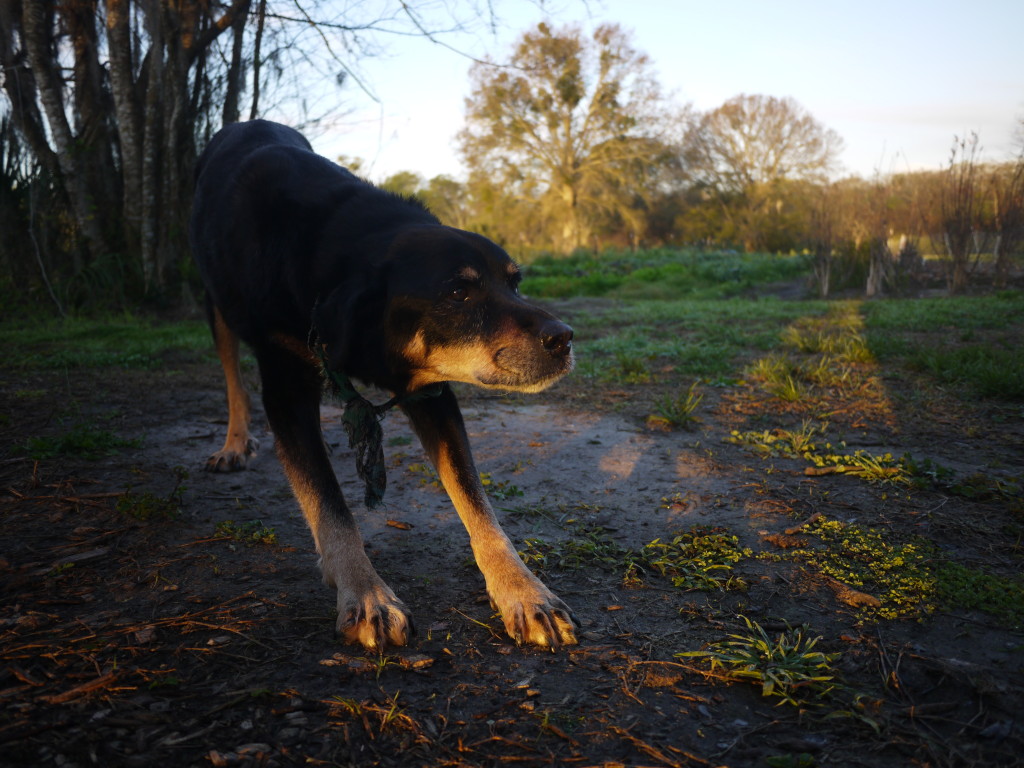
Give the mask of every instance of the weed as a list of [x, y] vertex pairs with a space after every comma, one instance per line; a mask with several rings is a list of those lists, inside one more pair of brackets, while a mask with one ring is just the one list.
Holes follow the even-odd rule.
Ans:
[[654, 574], [669, 579], [675, 587], [688, 590], [746, 589], [745, 582], [732, 574], [732, 568], [741, 558], [751, 556], [751, 550], [739, 548], [737, 538], [728, 534], [725, 529], [699, 526], [677, 534], [667, 541], [656, 539], [637, 551], [623, 547], [612, 539], [608, 530], [600, 526], [576, 524], [569, 539], [553, 543], [529, 537], [520, 556], [526, 564], [540, 569], [555, 568], [570, 570], [599, 567], [622, 574], [623, 583], [630, 586], [640, 586], [646, 574]]
[[623, 352], [615, 354], [615, 363], [609, 373], [609, 377], [620, 380], [624, 383], [633, 384], [646, 383], [650, 381], [651, 377], [647, 361], [640, 355]]
[[137, 493], [129, 489], [117, 499], [116, 508], [119, 513], [126, 515], [142, 522], [153, 520], [172, 520], [177, 518], [180, 513], [184, 493], [186, 489], [184, 483], [188, 476], [188, 472], [184, 467], [178, 466], [174, 468], [176, 479], [175, 485], [167, 496], [160, 496], [148, 491]]
[[615, 569], [621, 568], [629, 553], [612, 539], [609, 531], [601, 526], [578, 524], [575, 529], [571, 538], [560, 542], [551, 543], [535, 538], [529, 538], [524, 541], [525, 549], [519, 553], [525, 564], [544, 570], [552, 567], [567, 570], [578, 570], [594, 566]]
[[486, 492], [493, 498], [497, 500], [505, 500], [524, 495], [523, 491], [509, 481], [495, 481], [490, 473], [480, 473], [480, 480]]
[[443, 487], [439, 477], [433, 468], [426, 464], [422, 463], [415, 463], [408, 466], [408, 471], [419, 477], [419, 481], [421, 485], [430, 485], [438, 488]]
[[905, 486], [911, 484], [911, 475], [903, 459], [895, 459], [890, 452], [875, 456], [863, 450], [857, 450], [852, 454], [844, 455], [830, 454], [818, 455], [810, 454], [806, 456], [822, 471], [854, 475], [874, 484], [901, 485]]
[[261, 520], [237, 523], [231, 520], [227, 520], [218, 523], [215, 528], [215, 536], [225, 538], [252, 546], [257, 544], [274, 545], [278, 543], [276, 531], [272, 528], [265, 526]]
[[124, 439], [107, 430], [88, 424], [80, 423], [74, 425], [64, 433], [54, 436], [29, 438], [24, 447], [33, 460], [42, 460], [60, 457], [78, 457], [88, 459], [94, 459], [114, 455], [127, 448], [138, 448], [142, 442], [137, 439]]
[[818, 537], [824, 547], [789, 550], [783, 558], [806, 564], [845, 585], [870, 592], [878, 599], [879, 605], [864, 604], [857, 608], [860, 619], [893, 619], [926, 615], [941, 607], [982, 610], [1020, 627], [1024, 622], [1024, 582], [1018, 579], [1001, 577], [951, 561], [930, 542], [916, 537], [902, 543], [889, 541], [892, 535], [873, 529], [823, 518], [804, 529], [805, 533]]
[[818, 448], [813, 439], [816, 434], [824, 434], [824, 426], [817, 427], [809, 420], [805, 420], [797, 430], [785, 430], [780, 428], [771, 430], [741, 432], [737, 430], [732, 431], [725, 441], [742, 446], [763, 457], [807, 458]]
[[[741, 432], [734, 429], [724, 441], [743, 446], [763, 458], [802, 458], [811, 462], [814, 468], [807, 470], [808, 474], [818, 475], [836, 473], [856, 476], [870, 483], [906, 486], [911, 484], [913, 465], [905, 458], [895, 459], [890, 452], [877, 456], [859, 449], [850, 454], [840, 454], [833, 452], [833, 446], [828, 441], [820, 445], [813, 440], [816, 433], [824, 437], [824, 426], [816, 427], [806, 419], [799, 430], [786, 430], [782, 429]], [[838, 449], [846, 448], [845, 443], [840, 443]]]
[[937, 594], [936, 582], [930, 562], [934, 552], [924, 540], [913, 540], [903, 543], [889, 541], [891, 536], [874, 529], [861, 527], [836, 520], [822, 518], [806, 528], [802, 532], [818, 537], [824, 547], [790, 550], [785, 557], [813, 567], [826, 576], [854, 589], [867, 591], [879, 600], [879, 605], [864, 604], [857, 609], [861, 618], [893, 619], [930, 613], [935, 609]]
[[703, 399], [703, 394], [697, 391], [698, 381], [694, 381], [684, 393], [666, 395], [655, 403], [655, 418], [660, 422], [672, 427], [689, 428], [695, 424], [698, 420], [693, 414]]
[[835, 688], [836, 673], [833, 666], [841, 654], [827, 654], [813, 649], [821, 637], [805, 638], [806, 627], [789, 628], [773, 641], [759, 624], [742, 615], [747, 628], [747, 633], [729, 635], [730, 639], [710, 644], [706, 650], [680, 653], [676, 657], [705, 658], [709, 660], [712, 670], [720, 670], [731, 679], [754, 682], [760, 685], [763, 696], [779, 696], [782, 702], [801, 707], [810, 697], [819, 698], [825, 696]]
[[770, 355], [756, 361], [747, 370], [747, 375], [751, 378], [761, 381], [764, 389], [770, 394], [787, 402], [796, 402], [804, 398], [808, 393], [807, 388], [800, 379], [800, 371], [786, 355]]
[[656, 539], [643, 547], [638, 553], [627, 557], [625, 583], [639, 583], [639, 575], [645, 572], [653, 572], [669, 579], [675, 587], [687, 590], [745, 590], [747, 586], [742, 579], [732, 574], [733, 566], [741, 559], [752, 555], [751, 550], [739, 547], [737, 536], [729, 535], [724, 528], [705, 526], [696, 526], [686, 532], [677, 534], [669, 542]]

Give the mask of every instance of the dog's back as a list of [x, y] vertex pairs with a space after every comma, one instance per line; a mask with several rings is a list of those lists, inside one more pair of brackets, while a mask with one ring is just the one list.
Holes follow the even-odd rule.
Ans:
[[421, 204], [381, 190], [314, 152], [306, 139], [295, 130], [270, 122], [258, 120], [228, 126], [215, 136], [200, 157], [196, 173], [196, 189], [189, 236], [199, 271], [213, 303], [246, 341], [270, 329], [261, 327], [261, 318], [270, 317], [308, 327], [308, 310], [322, 293], [348, 277], [348, 262], [355, 260], [364, 265], [371, 257], [362, 241], [405, 226], [434, 225], [440, 223]]

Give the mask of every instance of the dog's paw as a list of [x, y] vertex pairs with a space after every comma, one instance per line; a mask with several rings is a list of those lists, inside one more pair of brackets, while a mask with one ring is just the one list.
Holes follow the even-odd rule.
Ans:
[[556, 649], [564, 645], [574, 645], [578, 643], [575, 632], [579, 624], [570, 608], [527, 571], [522, 578], [507, 581], [500, 587], [490, 589], [491, 604], [500, 614], [508, 634], [518, 644], [526, 643]]
[[250, 458], [256, 455], [259, 444], [257, 439], [251, 437], [245, 440], [244, 445], [239, 440], [237, 444], [226, 444], [224, 448], [212, 454], [206, 462], [205, 469], [211, 472], [231, 472], [245, 469]]
[[367, 591], [359, 597], [345, 595], [339, 589], [338, 598], [338, 609], [337, 630], [346, 643], [359, 644], [370, 651], [380, 652], [389, 646], [405, 646], [415, 634], [414, 624], [407, 608], [386, 585], [382, 584]]

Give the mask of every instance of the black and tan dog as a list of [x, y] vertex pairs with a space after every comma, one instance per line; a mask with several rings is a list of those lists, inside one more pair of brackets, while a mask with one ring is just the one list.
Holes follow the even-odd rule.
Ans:
[[[239, 373], [239, 338], [251, 347], [258, 363], [264, 405], [281, 461], [315, 539], [325, 581], [337, 590], [338, 628], [346, 640], [374, 649], [406, 643], [414, 630], [408, 610], [373, 569], [326, 454], [318, 414], [325, 370], [394, 392], [431, 459], [470, 536], [472, 549], [491, 598], [513, 640], [554, 647], [575, 642], [573, 613], [526, 568], [496, 519], [475, 469], [461, 412], [447, 381], [526, 393], [542, 390], [572, 369], [571, 328], [518, 296], [519, 268], [502, 249], [482, 236], [444, 226], [421, 205], [376, 188], [314, 152], [299, 132], [264, 120], [227, 126], [214, 137], [199, 161], [190, 239], [207, 291], [211, 326], [226, 378], [229, 418], [227, 441], [208, 461], [210, 470], [241, 470], [257, 447], [249, 432], [249, 401]], [[432, 386], [431, 397], [410, 396]]]

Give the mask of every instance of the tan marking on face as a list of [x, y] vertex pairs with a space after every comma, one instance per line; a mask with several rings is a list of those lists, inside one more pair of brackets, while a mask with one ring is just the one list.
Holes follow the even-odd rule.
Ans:
[[475, 269], [469, 266], [465, 266], [457, 273], [459, 278], [469, 281], [479, 281], [481, 278], [481, 274]]

